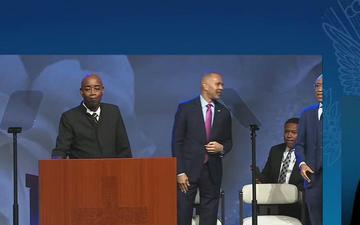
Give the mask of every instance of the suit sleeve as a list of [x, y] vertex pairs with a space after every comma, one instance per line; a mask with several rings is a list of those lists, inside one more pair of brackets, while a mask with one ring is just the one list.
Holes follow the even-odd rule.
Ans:
[[54, 157], [60, 157], [64, 158], [68, 155], [68, 151], [71, 150], [71, 145], [73, 141], [74, 136], [74, 132], [70, 122], [66, 115], [67, 114], [62, 114], [60, 121], [59, 126], [58, 136], [56, 142], [56, 146], [54, 150], [53, 148], [52, 155]]
[[306, 116], [305, 112], [303, 112], [300, 118], [299, 123], [297, 141], [295, 146], [295, 150], [296, 160], [300, 165], [301, 162], [305, 162], [305, 158], [306, 140]]
[[262, 183], [270, 183], [272, 182], [271, 179], [272, 176], [271, 175], [273, 171], [272, 170], [272, 166], [271, 166], [273, 162], [272, 161], [272, 157], [271, 157], [273, 152], [273, 148], [271, 148], [269, 152], [269, 154], [265, 165], [261, 173], [259, 178]]
[[132, 155], [129, 141], [127, 133], [121, 114], [119, 109], [117, 109], [118, 111], [118, 119], [116, 123], [116, 147], [117, 157], [122, 158], [132, 158]]
[[177, 174], [183, 173], [185, 172], [185, 168], [183, 158], [183, 153], [182, 149], [184, 145], [184, 141], [187, 127], [186, 126], [186, 114], [184, 109], [182, 109], [181, 105], [179, 105], [176, 113], [173, 127], [172, 136], [172, 156], [177, 158]]
[[228, 115], [225, 120], [224, 125], [225, 127], [224, 132], [223, 143], [221, 143], [223, 146], [223, 155], [224, 155], [230, 152], [232, 148], [232, 121], [231, 116], [229, 111], [228, 114]]

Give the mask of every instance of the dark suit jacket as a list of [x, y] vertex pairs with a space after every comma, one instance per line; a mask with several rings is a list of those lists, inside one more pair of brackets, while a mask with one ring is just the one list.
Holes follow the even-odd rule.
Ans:
[[[189, 101], [179, 104], [175, 117], [172, 139], [172, 155], [177, 158], [177, 174], [186, 173], [191, 182], [196, 182], [199, 178], [206, 152], [204, 145], [208, 143], [206, 136], [204, 120], [201, 107], [200, 97], [198, 97]], [[232, 137], [231, 118], [230, 113], [223, 105], [218, 102], [214, 102], [215, 106], [214, 111], [214, 118], [212, 128], [210, 141], [216, 141], [224, 146], [224, 154], [228, 153], [232, 147]], [[222, 176], [222, 154], [209, 154], [209, 158], [208, 163], [210, 175], [214, 183], [220, 185]]]
[[[320, 121], [318, 118], [318, 110], [319, 104], [316, 104], [305, 109], [302, 114], [300, 118], [298, 132], [297, 142], [295, 147], [296, 159], [300, 164], [303, 160], [313, 171], [314, 169], [315, 174], [320, 172], [322, 169], [322, 118]], [[315, 182], [314, 177], [313, 182]]]
[[[287, 144], [284, 143], [277, 145], [271, 147], [268, 157], [267, 161], [261, 173], [260, 179], [262, 183], [278, 183], [278, 179], [280, 172], [281, 165], [284, 151], [286, 150], [286, 145]], [[303, 179], [299, 172], [299, 166], [298, 161], [296, 161], [294, 167], [292, 168], [292, 172], [288, 183], [296, 185], [301, 191], [303, 188]]]
[[54, 156], [58, 156], [74, 158], [103, 158], [126, 157], [132, 157], [130, 147], [126, 130], [118, 107], [112, 104], [100, 103], [101, 110], [100, 117], [97, 125], [90, 116], [86, 114], [86, 109], [82, 104], [62, 114], [59, 126], [59, 132], [56, 143], [56, 147], [51, 154]]

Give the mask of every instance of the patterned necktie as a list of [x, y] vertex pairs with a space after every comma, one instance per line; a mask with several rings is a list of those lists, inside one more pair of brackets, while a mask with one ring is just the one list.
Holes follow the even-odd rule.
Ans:
[[97, 113], [95, 113], [91, 114], [92, 117], [94, 122], [97, 124], [98, 122], [97, 116], [98, 117]]
[[288, 152], [288, 153], [284, 161], [283, 160], [283, 165], [278, 179], [278, 183], [285, 183], [286, 179], [286, 176], [288, 169], [291, 159], [291, 154], [293, 150], [294, 149], [290, 149]]
[[[210, 104], [207, 104], [206, 107], [207, 107], [206, 116], [205, 125], [206, 135], [207, 141], [209, 141], [211, 136], [212, 117], [212, 112], [211, 107], [214, 105]], [[206, 163], [208, 160], [208, 155], [209, 154], [205, 153], [204, 163]]]

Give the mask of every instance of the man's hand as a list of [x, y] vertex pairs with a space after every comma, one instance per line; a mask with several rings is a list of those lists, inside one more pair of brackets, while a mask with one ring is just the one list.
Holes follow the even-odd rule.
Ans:
[[208, 153], [218, 153], [223, 152], [223, 145], [222, 145], [219, 143], [215, 141], [211, 142], [209, 142], [209, 143], [205, 145], [205, 148]]
[[309, 172], [313, 174], [314, 172], [308, 165], [304, 164], [302, 164], [300, 168], [301, 172], [300, 170], [301, 175], [306, 181], [310, 183], [311, 181], [309, 177], [308, 176], [307, 172]]
[[184, 193], [186, 193], [187, 192], [190, 185], [189, 180], [186, 174], [182, 174], [184, 175], [178, 175], [177, 178], [177, 182], [181, 191]]

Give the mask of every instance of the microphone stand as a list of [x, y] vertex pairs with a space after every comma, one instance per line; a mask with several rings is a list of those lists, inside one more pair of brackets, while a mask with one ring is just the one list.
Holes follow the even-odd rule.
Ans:
[[22, 129], [21, 127], [9, 127], [8, 129], [8, 133], [12, 133], [13, 135], [13, 178], [14, 188], [13, 207], [13, 225], [18, 225], [19, 223], [19, 216], [18, 197], [18, 187], [17, 168], [17, 134], [20, 133], [21, 133]]
[[256, 130], [259, 130], [258, 126], [255, 124], [250, 124], [251, 137], [252, 147], [252, 190], [252, 197], [253, 195], [252, 204], [252, 225], [257, 225], [257, 209], [256, 190], [256, 169], [255, 171], [256, 165]]

